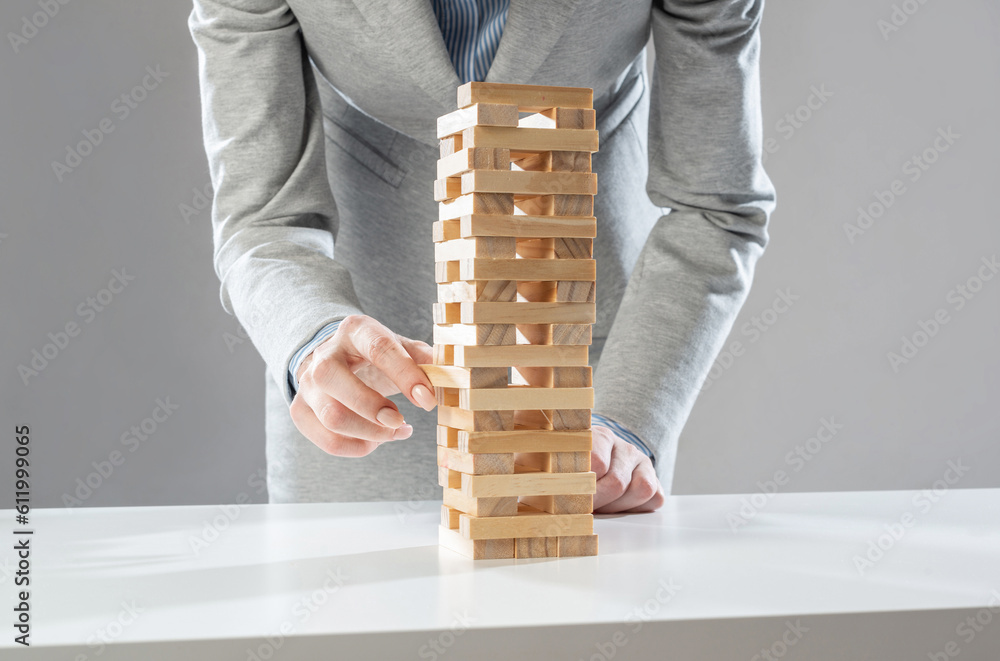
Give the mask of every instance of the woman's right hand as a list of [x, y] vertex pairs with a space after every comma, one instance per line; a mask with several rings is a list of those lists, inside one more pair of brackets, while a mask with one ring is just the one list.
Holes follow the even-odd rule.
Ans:
[[433, 386], [418, 365], [432, 363], [432, 349], [425, 343], [398, 335], [371, 317], [360, 315], [351, 315], [342, 320], [334, 335], [318, 346], [301, 364], [297, 375], [299, 387], [290, 407], [292, 420], [301, 433], [328, 454], [346, 457], [358, 457], [368, 455], [383, 442], [408, 438], [413, 431], [395, 405], [387, 396], [402, 392], [415, 405], [429, 411], [436, 405]]

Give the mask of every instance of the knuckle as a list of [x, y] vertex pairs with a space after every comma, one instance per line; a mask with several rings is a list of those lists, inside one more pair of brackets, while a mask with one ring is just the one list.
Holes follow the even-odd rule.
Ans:
[[617, 471], [614, 471], [607, 474], [602, 481], [604, 486], [607, 491], [617, 498], [625, 493], [627, 486], [626, 482], [625, 482]]
[[357, 329], [364, 324], [365, 316], [357, 314], [351, 314], [343, 319], [338, 327], [338, 332], [350, 333]]
[[657, 492], [657, 485], [654, 480], [648, 476], [637, 476], [633, 481], [631, 487], [637, 497], [641, 498], [643, 502], [649, 501]]
[[373, 333], [368, 337], [366, 341], [368, 352], [371, 362], [378, 363], [382, 361], [388, 354], [394, 346], [393, 340], [386, 335]]
[[328, 429], [333, 430], [342, 428], [347, 418], [347, 410], [343, 406], [336, 402], [332, 402], [325, 405], [319, 413], [318, 417], [322, 424]]

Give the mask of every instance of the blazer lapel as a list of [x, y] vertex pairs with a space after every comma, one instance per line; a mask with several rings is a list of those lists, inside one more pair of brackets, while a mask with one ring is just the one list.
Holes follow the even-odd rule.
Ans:
[[414, 0], [354, 0], [355, 5], [375, 32], [374, 36], [377, 42], [393, 53], [401, 71], [405, 71], [424, 92], [442, 108], [441, 114], [454, 110], [456, 101], [456, 90], [460, 82], [450, 58], [430, 2]]
[[[377, 42], [393, 52], [401, 71], [405, 71], [422, 90], [441, 107], [441, 114], [454, 110], [457, 87], [461, 84], [450, 58], [430, 2], [417, 0], [354, 0], [355, 5], [372, 28]], [[527, 84], [545, 61], [565, 29], [567, 22], [578, 8], [579, 0], [553, 0], [542, 2], [535, 0], [510, 0], [507, 19], [493, 62], [485, 80], [489, 82]]]
[[545, 61], [563, 32], [569, 19], [578, 9], [579, 0], [540, 1], [536, 0], [511, 0], [504, 29], [491, 67], [485, 80], [491, 82], [521, 84], [530, 84], [532, 77]]

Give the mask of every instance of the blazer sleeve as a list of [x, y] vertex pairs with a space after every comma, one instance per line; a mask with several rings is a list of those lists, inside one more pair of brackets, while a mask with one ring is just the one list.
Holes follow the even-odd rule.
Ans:
[[337, 226], [337, 211], [327, 177], [322, 116], [315, 79], [296, 17], [283, 0], [195, 0], [188, 24], [198, 51], [204, 141], [215, 193], [212, 211], [215, 270], [221, 282], [222, 306], [239, 320], [265, 361], [273, 378], [289, 398], [287, 371], [291, 356], [328, 323], [362, 311], [347, 269], [334, 259], [334, 237]]
[[672, 477], [678, 438], [702, 385], [748, 293], [756, 263], [767, 243], [767, 223], [776, 201], [774, 188], [763, 169], [759, 80], [759, 26], [764, 2], [753, 0], [659, 0], [652, 5], [652, 34], [655, 50], [649, 121], [649, 172], [646, 190], [654, 204], [671, 209], [655, 223], [631, 276], [601, 356], [594, 411], [620, 422], [644, 440], [654, 453], [662, 480]]

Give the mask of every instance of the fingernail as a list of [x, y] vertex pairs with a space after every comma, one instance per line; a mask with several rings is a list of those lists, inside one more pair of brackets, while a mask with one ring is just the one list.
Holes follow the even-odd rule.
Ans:
[[413, 399], [423, 408], [428, 411], [432, 410], [436, 404], [436, 399], [429, 389], [421, 384], [414, 386], [411, 392]]
[[402, 415], [396, 410], [390, 407], [384, 407], [379, 410], [376, 416], [376, 420], [383, 425], [394, 429], [399, 427], [404, 424], [405, 421]]
[[410, 437], [414, 428], [408, 424], [404, 424], [398, 428], [394, 431], [393, 438], [395, 440], [402, 440]]

